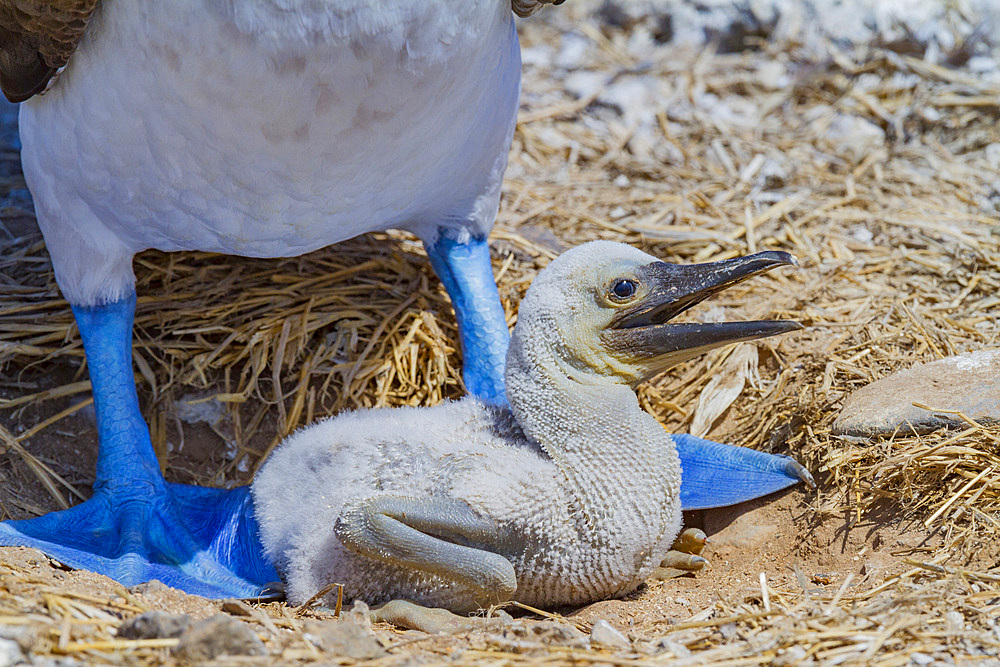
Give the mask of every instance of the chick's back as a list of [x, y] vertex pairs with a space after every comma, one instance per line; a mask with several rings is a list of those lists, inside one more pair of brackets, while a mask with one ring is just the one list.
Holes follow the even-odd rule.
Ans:
[[447, 597], [463, 595], [453, 584], [419, 572], [403, 571], [350, 552], [339, 541], [333, 528], [346, 503], [377, 495], [456, 500], [468, 503], [474, 510], [496, 521], [500, 528], [524, 512], [522, 490], [526, 483], [536, 493], [555, 484], [556, 472], [547, 456], [525, 439], [509, 414], [469, 398], [429, 408], [391, 408], [346, 413], [304, 428], [286, 440], [265, 463], [253, 483], [254, 502], [265, 550], [285, 580], [290, 601], [299, 603], [333, 581], [344, 583], [348, 595], [376, 602], [403, 595], [411, 600], [442, 604], [441, 594], [450, 588]]

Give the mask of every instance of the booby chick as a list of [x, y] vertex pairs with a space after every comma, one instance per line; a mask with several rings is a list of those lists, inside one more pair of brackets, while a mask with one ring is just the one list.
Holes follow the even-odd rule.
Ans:
[[[320, 422], [294, 434], [267, 460], [251, 486], [265, 551], [282, 575], [290, 602], [302, 603], [332, 582], [343, 583], [346, 595], [374, 603], [400, 598], [461, 613], [510, 599], [541, 607], [578, 604], [626, 594], [638, 587], [664, 559], [680, 529], [682, 464], [673, 438], [639, 404], [634, 387], [671, 366], [717, 346], [798, 330], [801, 325], [787, 321], [673, 323], [672, 317], [726, 287], [773, 268], [795, 263], [789, 254], [771, 251], [709, 264], [681, 266], [664, 263], [628, 245], [601, 241], [584, 244], [557, 257], [537, 276], [521, 304], [505, 364], [508, 408], [487, 405], [474, 397], [429, 408], [404, 408], [358, 411]], [[716, 479], [719, 495], [726, 497], [725, 480]], [[761, 481], [747, 469], [748, 483]]]
[[504, 402], [503, 367], [509, 333], [494, 281], [486, 239], [497, 213], [502, 179], [518, 108], [520, 57], [512, 10], [524, 16], [549, 0], [382, 0], [0, 0], [0, 86], [9, 99], [19, 102], [23, 168], [60, 288], [72, 307], [83, 340], [98, 419], [99, 453], [92, 498], [76, 507], [34, 519], [0, 524], [0, 545], [35, 547], [68, 565], [98, 571], [128, 586], [155, 578], [186, 591], [212, 597], [255, 597], [277, 575], [262, 554], [246, 488], [228, 491], [167, 483], [161, 475], [133, 383], [131, 334], [136, 298], [132, 256], [143, 249], [210, 251], [256, 257], [291, 257], [374, 230], [405, 229], [419, 236], [455, 307], [464, 359], [466, 389], [488, 402]]

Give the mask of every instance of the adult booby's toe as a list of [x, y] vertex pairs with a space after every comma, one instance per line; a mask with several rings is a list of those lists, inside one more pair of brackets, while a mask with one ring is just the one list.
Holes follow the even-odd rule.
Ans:
[[835, 433], [861, 437], [881, 435], [925, 433], [944, 426], [956, 426], [965, 423], [958, 412], [980, 423], [1000, 422], [1000, 349], [991, 349], [949, 357], [900, 371], [857, 390], [848, 397], [833, 427]]

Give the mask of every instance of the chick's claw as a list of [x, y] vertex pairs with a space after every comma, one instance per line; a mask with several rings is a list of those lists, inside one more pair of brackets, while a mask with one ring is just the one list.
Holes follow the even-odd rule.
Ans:
[[702, 570], [708, 564], [708, 560], [700, 555], [708, 541], [707, 537], [702, 530], [695, 528], [688, 528], [681, 532], [659, 567], [655, 569], [649, 579], [654, 580], [667, 580]]

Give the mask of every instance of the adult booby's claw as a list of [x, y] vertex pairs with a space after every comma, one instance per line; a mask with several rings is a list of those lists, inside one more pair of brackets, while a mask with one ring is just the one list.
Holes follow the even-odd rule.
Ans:
[[681, 460], [681, 502], [683, 510], [707, 509], [735, 504], [776, 492], [801, 481], [812, 487], [815, 483], [810, 473], [800, 464], [788, 456], [769, 454], [747, 448], [718, 443], [686, 434], [673, 434], [673, 438]]
[[443, 231], [434, 243], [425, 245], [429, 259], [452, 301], [458, 325], [463, 353], [463, 379], [470, 394], [494, 405], [505, 405], [504, 370], [506, 355], [510, 336], [491, 267], [489, 248], [485, 239], [470, 238], [467, 242], [457, 242]]
[[814, 478], [805, 466], [792, 458], [785, 456], [784, 470], [787, 475], [792, 476], [803, 482], [810, 488], [815, 488], [816, 484]]
[[32, 546], [70, 566], [87, 569], [109, 576], [127, 586], [155, 579], [185, 591], [210, 597], [256, 597], [279, 576], [265, 558], [248, 489], [213, 489], [166, 483], [162, 476], [140, 411], [132, 373], [131, 332], [135, 303], [135, 295], [117, 302], [93, 307], [73, 307], [88, 361], [97, 416], [99, 451], [93, 497], [78, 506], [32, 519], [0, 523], [0, 546]]

